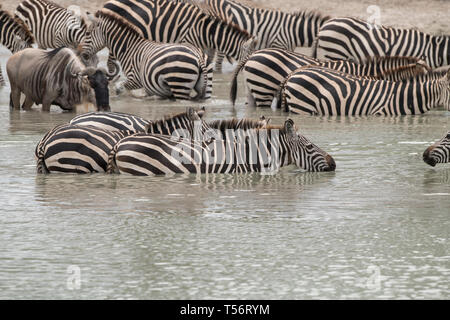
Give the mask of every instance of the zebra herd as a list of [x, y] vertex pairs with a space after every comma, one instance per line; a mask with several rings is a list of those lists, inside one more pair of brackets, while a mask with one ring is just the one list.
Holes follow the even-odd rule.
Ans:
[[[0, 42], [14, 54], [37, 43], [39, 50], [67, 47], [73, 49], [86, 66], [97, 66], [97, 52], [106, 47], [109, 52], [107, 64], [109, 74], [118, 74], [119, 66], [127, 80], [116, 85], [117, 91], [143, 89], [147, 95], [170, 99], [199, 101], [211, 98], [213, 90], [213, 61], [216, 54], [215, 70], [220, 71], [224, 57], [238, 61], [230, 85], [230, 101], [236, 105], [238, 75], [243, 73], [248, 107], [271, 107], [295, 114], [330, 116], [380, 115], [389, 116], [422, 114], [442, 105], [450, 112], [450, 71], [437, 69], [450, 65], [450, 36], [428, 34], [415, 29], [395, 28], [372, 24], [357, 18], [330, 17], [315, 11], [284, 12], [234, 0], [109, 0], [95, 14], [87, 13], [80, 15], [47, 0], [25, 0], [18, 5], [14, 16], [0, 8]], [[313, 171], [333, 171], [337, 167], [332, 157], [297, 132], [291, 119], [280, 126], [271, 125], [268, 120], [234, 119], [206, 123], [202, 118], [205, 110], [190, 109], [185, 113], [155, 121], [127, 114], [95, 112], [76, 117], [69, 123], [57, 126], [45, 135], [36, 148], [39, 172], [124, 172], [140, 175], [191, 172], [201, 173], [222, 172], [230, 173], [272, 171], [289, 164]], [[423, 160], [430, 165], [450, 161], [448, 135], [424, 151]], [[294, 52], [295, 47], [311, 47], [311, 56]], [[5, 85], [0, 70], [0, 86]]]

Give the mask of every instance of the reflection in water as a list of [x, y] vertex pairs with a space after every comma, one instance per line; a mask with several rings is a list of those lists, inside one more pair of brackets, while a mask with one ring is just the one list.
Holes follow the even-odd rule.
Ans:
[[[46, 114], [37, 109], [27, 112], [9, 112], [9, 89], [0, 89], [0, 201], [1, 205], [0, 224], [0, 298], [38, 298], [93, 299], [116, 298], [181, 299], [209, 299], [409, 298], [448, 299], [450, 273], [448, 247], [450, 224], [449, 216], [450, 166], [430, 167], [422, 161], [423, 150], [449, 130], [450, 111], [434, 110], [422, 116], [402, 117], [320, 117], [289, 115], [278, 110], [245, 108], [241, 102], [234, 109], [228, 102], [228, 82], [232, 74], [215, 75], [212, 100], [200, 103], [118, 97], [112, 99], [111, 106], [114, 111], [133, 113], [149, 119], [159, 118], [166, 114], [181, 112], [188, 106], [207, 106], [206, 120], [236, 117], [271, 118], [273, 124], [281, 124], [290, 116], [298, 126], [299, 131], [333, 156], [337, 164], [337, 171], [324, 173], [301, 172], [294, 167], [283, 168], [277, 175], [248, 174], [240, 175], [182, 175], [147, 177], [98, 174], [79, 175], [61, 174], [37, 175], [33, 151], [42, 135], [57, 124], [68, 122], [75, 114], [61, 112], [56, 108]], [[66, 289], [69, 266], [79, 266], [81, 273], [81, 288], [77, 290]]]

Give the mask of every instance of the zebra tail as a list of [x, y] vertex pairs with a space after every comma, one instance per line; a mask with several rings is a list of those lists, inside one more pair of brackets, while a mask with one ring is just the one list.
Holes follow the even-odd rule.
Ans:
[[314, 40], [312, 47], [313, 48], [312, 57], [315, 59], [317, 59], [317, 48], [318, 50], [319, 37], [316, 37]]
[[199, 96], [200, 99], [204, 99], [205, 98], [208, 84], [208, 70], [207, 65], [204, 59], [202, 58], [201, 57], [200, 62], [201, 74], [203, 74], [204, 81], [202, 89]]
[[35, 155], [37, 159], [37, 166], [36, 164], [38, 174], [46, 174], [50, 173], [50, 172], [45, 163], [44, 154], [44, 144], [45, 136], [38, 144], [36, 147], [35, 151]]
[[119, 169], [116, 162], [116, 156], [118, 149], [119, 142], [118, 144], [117, 142], [110, 152], [108, 157], [108, 161], [106, 169], [106, 173], [109, 174], [120, 173]]
[[251, 54], [250, 54], [240, 60], [234, 72], [233, 73], [231, 84], [230, 95], [230, 99], [234, 107], [235, 103], [237, 95], [237, 78], [240, 71], [241, 71], [245, 64], [248, 60], [250, 58]]
[[290, 79], [291, 75], [292, 74], [288, 74], [285, 79], [281, 82], [279, 90], [277, 92], [277, 104], [276, 106], [278, 109], [283, 107], [284, 111], [288, 112], [289, 110], [286, 100], [285, 89], [287, 81]]

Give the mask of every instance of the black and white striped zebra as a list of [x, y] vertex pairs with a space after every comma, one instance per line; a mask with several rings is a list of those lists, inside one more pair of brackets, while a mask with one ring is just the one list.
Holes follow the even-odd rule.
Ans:
[[[290, 13], [274, 9], [258, 7], [253, 4], [246, 4], [241, 2], [230, 0], [206, 0], [206, 3], [211, 7], [214, 12], [225, 20], [230, 21], [249, 33], [257, 37], [258, 41], [256, 48], [257, 50], [265, 48], [278, 48], [293, 51], [297, 47], [312, 47], [320, 27], [331, 17], [321, 15], [320, 13], [311, 11], [302, 11]], [[219, 52], [216, 61], [216, 70], [220, 71], [222, 67], [223, 55]]]
[[133, 90], [144, 88], [147, 94], [174, 99], [206, 99], [211, 97], [212, 87], [212, 64], [208, 65], [206, 53], [192, 45], [159, 43], [142, 38], [133, 25], [121, 18], [100, 11], [95, 15], [98, 19], [93, 28], [87, 33], [82, 46], [83, 50], [82, 56], [86, 59], [94, 55], [106, 46], [112, 56], [120, 62], [123, 71], [127, 78], [123, 86], [126, 90]]
[[[102, 12], [121, 17], [136, 27], [143, 37], [149, 40], [166, 43], [188, 43], [193, 45], [206, 51], [212, 50], [216, 50], [238, 60], [246, 56], [253, 50], [257, 40], [245, 31], [241, 30], [238, 26], [228, 23], [217, 17], [210, 14], [209, 8], [185, 2], [161, 0], [110, 0], [103, 5]], [[111, 61], [114, 57], [110, 55], [108, 60]]]
[[280, 95], [281, 107], [294, 113], [316, 115], [411, 115], [424, 113], [435, 107], [443, 106], [450, 111], [450, 71], [439, 79], [430, 79], [427, 75], [419, 76], [401, 81], [376, 80], [351, 75], [319, 66], [308, 65], [300, 68], [289, 77], [281, 86]]
[[178, 173], [236, 173], [259, 172], [276, 172], [279, 168], [292, 164], [309, 171], [334, 171], [336, 167], [333, 158], [296, 131], [293, 121], [288, 119], [283, 126], [271, 126], [264, 129], [255, 129], [247, 131], [246, 139], [230, 139], [220, 140], [214, 139], [202, 142], [184, 139], [174, 140], [166, 136], [158, 135], [138, 134], [122, 139], [112, 150], [109, 158], [107, 172], [112, 173], [126, 173], [134, 175], [154, 175]]
[[[26, 48], [30, 48], [34, 42], [34, 38], [26, 26], [19, 20], [12, 17], [8, 11], [3, 10], [0, 3], [0, 45], [4, 46], [13, 53], [15, 53]], [[0, 87], [3, 87], [5, 84], [0, 65]]]
[[45, 0], [25, 0], [17, 6], [15, 14], [19, 18], [26, 24], [33, 34], [39, 48], [44, 49], [64, 47], [68, 47], [75, 49], [81, 42], [87, 29], [86, 21], [80, 16], [76, 16], [73, 12], [53, 2]]
[[420, 58], [424, 58], [426, 62], [430, 67], [435, 68], [450, 64], [450, 36], [446, 35], [438, 36], [425, 33], [415, 29], [397, 28], [371, 24], [366, 21], [356, 18], [335, 18], [326, 22], [321, 28], [319, 32], [316, 50], [316, 57], [320, 58], [335, 59], [350, 59], [361, 62], [369, 56], [410, 56]]
[[[36, 147], [35, 152], [38, 173], [62, 172], [73, 173], [105, 172], [109, 153], [115, 144], [125, 137], [140, 132], [145, 132], [155, 134], [165, 134], [171, 137], [187, 137], [204, 136], [209, 128], [205, 122], [201, 120], [200, 114], [194, 108], [188, 108], [186, 112], [171, 116], [168, 116], [145, 125], [144, 131], [140, 131], [140, 126], [131, 130], [104, 130], [105, 121], [93, 115], [85, 116], [84, 120], [91, 119], [91, 121], [83, 121], [79, 118], [74, 121], [77, 125], [69, 123], [60, 125], [49, 131], [41, 140]], [[122, 114], [121, 120], [114, 125], [108, 124], [114, 128], [117, 124], [119, 128], [123, 126], [123, 120], [127, 116]], [[114, 113], [106, 113], [107, 117], [113, 121], [118, 120]]]
[[434, 167], [438, 163], [450, 163], [450, 131], [448, 131], [446, 135], [441, 139], [426, 149], [423, 154], [423, 161], [430, 165]]
[[145, 132], [146, 126], [150, 124], [151, 121], [135, 115], [125, 113], [115, 112], [91, 112], [87, 113], [81, 114], [72, 119], [69, 123], [72, 125], [89, 126], [111, 131], [124, 131], [128, 130], [136, 133], [141, 132]]
[[270, 48], [257, 51], [245, 59], [241, 61], [234, 72], [231, 83], [230, 98], [234, 105], [237, 93], [237, 77], [240, 71], [243, 70], [244, 78], [244, 83], [247, 93], [247, 103], [249, 106], [266, 107], [270, 107], [274, 98], [279, 90], [281, 84], [287, 76], [298, 68], [307, 65], [321, 65], [333, 69], [360, 76], [369, 76], [392, 80], [398, 80], [411, 77], [416, 74], [427, 72], [429, 68], [423, 61], [417, 58], [409, 57], [377, 57], [369, 58], [360, 63], [345, 60], [335, 61], [323, 61], [306, 56], [302, 54], [280, 49], [274, 49]]

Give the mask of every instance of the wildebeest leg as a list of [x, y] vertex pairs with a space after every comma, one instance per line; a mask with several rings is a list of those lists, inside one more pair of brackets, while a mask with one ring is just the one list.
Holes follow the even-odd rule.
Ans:
[[27, 96], [26, 96], [25, 100], [22, 105], [22, 109], [26, 110], [30, 110], [32, 106], [34, 103], [34, 101], [30, 98]]
[[50, 110], [51, 104], [53, 100], [53, 99], [44, 98], [43, 102], [42, 103], [42, 111], [49, 112]]
[[20, 103], [21, 93], [20, 89], [12, 84], [11, 85], [10, 104], [10, 106], [14, 109], [20, 109]]

